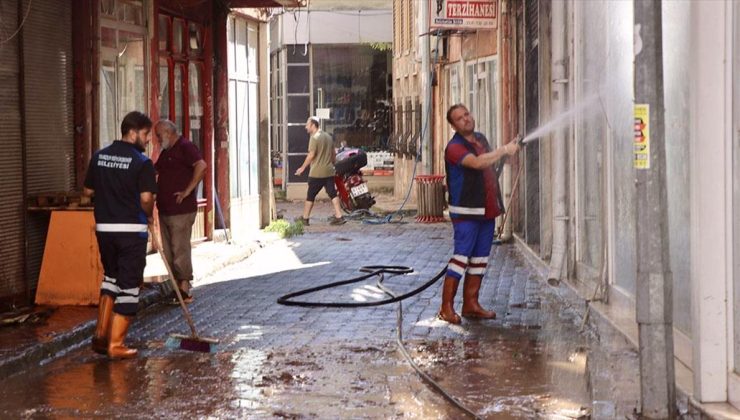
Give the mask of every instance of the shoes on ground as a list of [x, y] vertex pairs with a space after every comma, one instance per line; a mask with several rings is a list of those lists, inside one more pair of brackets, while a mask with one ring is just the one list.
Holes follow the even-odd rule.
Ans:
[[309, 219], [304, 218], [301, 216], [300, 216], [296, 218], [295, 217], [294, 222], [303, 224], [305, 226], [310, 226]]
[[[181, 295], [185, 304], [189, 304], [193, 302], [194, 298], [193, 298], [192, 294], [188, 293], [184, 291], [180, 290]], [[179, 301], [175, 293], [173, 291], [173, 296], [168, 302], [169, 304], [174, 305], [179, 305]]]
[[346, 219], [344, 217], [340, 217], [338, 218], [334, 216], [329, 217], [329, 219], [330, 225], [341, 225], [346, 223]]

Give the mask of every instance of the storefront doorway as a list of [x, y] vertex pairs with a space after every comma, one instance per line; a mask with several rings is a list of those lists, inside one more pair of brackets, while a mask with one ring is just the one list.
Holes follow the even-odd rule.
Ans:
[[[173, 121], [184, 136], [190, 139], [205, 156], [203, 122], [204, 117], [203, 96], [204, 50], [204, 29], [201, 24], [167, 14], [158, 14], [159, 35], [158, 40], [159, 62], [159, 116]], [[207, 236], [205, 220], [206, 198], [202, 181], [197, 188], [198, 206], [198, 213], [193, 230], [193, 240], [203, 239]]]

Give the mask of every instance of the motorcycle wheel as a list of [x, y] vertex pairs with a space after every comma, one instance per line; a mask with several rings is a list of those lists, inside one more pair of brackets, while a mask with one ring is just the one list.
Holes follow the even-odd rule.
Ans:
[[348, 214], [352, 212], [353, 210], [346, 204], [345, 204], [344, 200], [341, 200], [340, 198], [340, 207], [344, 212]]

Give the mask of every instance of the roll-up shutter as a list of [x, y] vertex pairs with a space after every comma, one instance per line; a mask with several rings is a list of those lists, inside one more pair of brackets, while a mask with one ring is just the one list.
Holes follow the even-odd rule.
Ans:
[[17, 27], [18, 5], [16, 0], [0, 1], [0, 16], [2, 16], [2, 25], [6, 30], [1, 32], [0, 39], [0, 140], [2, 144], [2, 153], [0, 153], [0, 299], [23, 294], [25, 290], [23, 270], [24, 260], [23, 194], [21, 121], [19, 87], [19, 37], [9, 38]]
[[[72, 0], [32, 0], [32, 8], [23, 29], [23, 67], [24, 71], [26, 164], [27, 194], [32, 195], [36, 193], [55, 191], [64, 192], [73, 190], [75, 185], [74, 172], [72, 40], [72, 18], [71, 14]], [[27, 281], [35, 288], [42, 258], [49, 215], [45, 213], [31, 213], [28, 218], [27, 239]], [[31, 0], [23, 0], [24, 7], [30, 4]]]

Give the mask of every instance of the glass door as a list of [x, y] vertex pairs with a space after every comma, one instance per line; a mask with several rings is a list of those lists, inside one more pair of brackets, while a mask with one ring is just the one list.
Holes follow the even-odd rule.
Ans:
[[120, 138], [120, 122], [127, 113], [136, 110], [147, 113], [147, 74], [145, 65], [148, 51], [146, 39], [147, 29], [145, 25], [143, 11], [143, 1], [120, 1], [109, 0], [101, 2], [100, 19], [100, 60], [99, 87], [100, 121], [98, 136], [98, 147], [103, 148]]
[[[204, 156], [204, 144], [203, 121], [204, 117], [203, 98], [203, 25], [177, 17], [164, 14], [159, 14], [159, 93], [160, 117], [174, 122], [179, 132], [197, 146]], [[203, 181], [197, 186], [198, 214], [193, 231], [193, 239], [200, 239], [206, 235], [204, 219], [205, 215], [206, 199]]]

